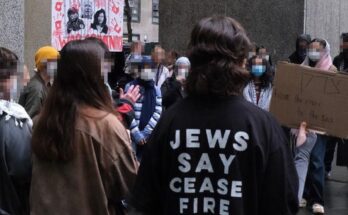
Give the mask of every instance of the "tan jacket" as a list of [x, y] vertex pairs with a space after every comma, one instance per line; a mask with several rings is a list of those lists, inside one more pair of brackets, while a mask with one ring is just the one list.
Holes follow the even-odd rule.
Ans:
[[115, 116], [102, 111], [90, 108], [81, 108], [77, 121], [75, 130], [76, 134], [77, 153], [74, 159], [66, 163], [50, 162], [39, 160], [34, 154], [33, 159], [33, 167], [30, 199], [31, 215], [117, 215], [115, 208], [125, 198], [132, 186], [136, 176], [137, 168], [137, 164], [131, 149], [130, 140], [129, 136], [123, 126]]

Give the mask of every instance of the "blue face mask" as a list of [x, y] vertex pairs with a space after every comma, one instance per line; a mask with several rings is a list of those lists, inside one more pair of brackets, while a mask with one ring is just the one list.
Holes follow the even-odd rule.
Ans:
[[263, 65], [253, 65], [252, 67], [251, 74], [256, 77], [260, 77], [265, 73], [266, 69], [267, 68]]

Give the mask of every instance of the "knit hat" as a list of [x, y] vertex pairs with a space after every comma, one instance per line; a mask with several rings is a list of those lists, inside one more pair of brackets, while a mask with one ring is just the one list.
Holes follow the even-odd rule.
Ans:
[[44, 63], [48, 61], [46, 60], [50, 60], [57, 59], [59, 56], [59, 52], [54, 48], [50, 46], [45, 46], [38, 49], [35, 55], [35, 64], [38, 71], [41, 71], [44, 67]]

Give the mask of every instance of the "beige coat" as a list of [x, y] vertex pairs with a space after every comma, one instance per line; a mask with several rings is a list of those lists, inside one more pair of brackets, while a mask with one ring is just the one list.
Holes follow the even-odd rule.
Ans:
[[81, 108], [77, 121], [75, 130], [76, 134], [77, 153], [74, 159], [66, 163], [50, 162], [39, 160], [34, 154], [33, 159], [33, 167], [30, 199], [31, 215], [117, 215], [115, 208], [126, 196], [131, 188], [135, 179], [137, 170], [137, 164], [131, 149], [129, 136], [123, 126], [115, 116], [102, 111], [90, 108]]

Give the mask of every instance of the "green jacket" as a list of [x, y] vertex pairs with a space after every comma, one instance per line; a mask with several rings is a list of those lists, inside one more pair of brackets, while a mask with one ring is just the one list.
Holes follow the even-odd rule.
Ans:
[[47, 96], [48, 91], [48, 87], [46, 86], [44, 81], [37, 72], [30, 80], [28, 84], [23, 90], [20, 96], [19, 100], [19, 104], [23, 106], [29, 115], [32, 119], [40, 112], [41, 107]]

